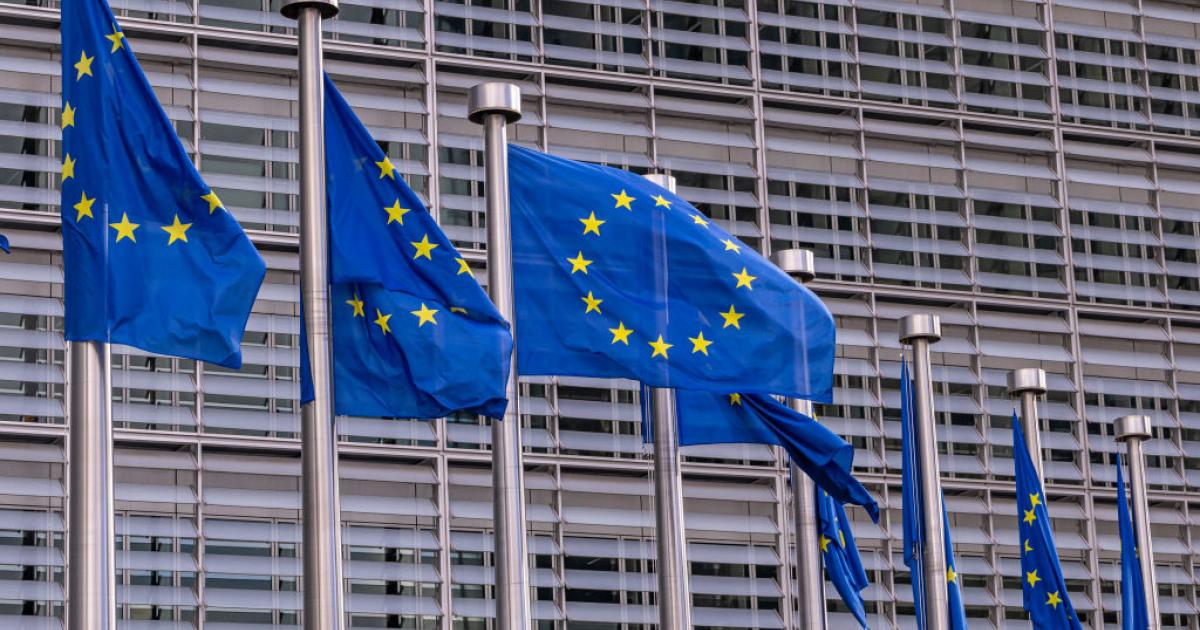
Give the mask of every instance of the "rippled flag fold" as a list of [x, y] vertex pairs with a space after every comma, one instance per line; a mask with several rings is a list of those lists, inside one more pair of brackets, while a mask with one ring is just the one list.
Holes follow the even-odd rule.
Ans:
[[[512, 338], [509, 328], [475, 278], [466, 260], [462, 257], [327, 76], [325, 80], [325, 131], [332, 321], [334, 398], [336, 414], [435, 419], [461, 410], [501, 418], [507, 404], [504, 388], [511, 358]], [[311, 383], [307, 369], [302, 370], [302, 400], [311, 400]]]
[[863, 629], [868, 628], [866, 612], [861, 592], [869, 586], [868, 576], [863, 565], [853, 532], [843, 504], [823, 490], [815, 489], [818, 494], [817, 509], [817, 525], [821, 555], [827, 577], [832, 582], [842, 599]]
[[854, 447], [814, 419], [794, 411], [771, 397], [759, 394], [718, 394], [685, 390], [676, 390], [676, 413], [680, 445], [750, 443], [775, 445], [783, 447], [793, 462], [821, 488], [840, 503], [851, 503], [865, 507], [873, 521], [878, 521], [879, 511], [877, 503], [870, 493], [852, 474]]
[[[912, 576], [912, 587], [918, 628], [926, 628], [926, 612], [924, 608], [924, 597], [927, 581], [922, 560], [925, 546], [924, 529], [925, 518], [920, 481], [921, 462], [915, 446], [916, 428], [913, 414], [914, 404], [914, 391], [906, 361], [902, 360], [900, 389], [901, 397], [902, 461], [903, 559]], [[946, 580], [950, 623], [952, 630], [967, 630], [967, 624], [960, 577], [956, 569], [949, 524], [943, 495], [941, 503], [943, 522], [943, 539], [947, 564], [945, 574], [931, 578]]]
[[249, 314], [265, 272], [265, 264], [240, 226], [197, 172], [135, 58], [130, 45], [105, 0], [63, 0], [61, 15], [63, 71], [61, 199], [64, 267], [65, 338], [72, 341], [96, 341], [128, 345], [149, 352], [201, 360], [235, 369], [241, 366], [240, 344]]
[[631, 172], [576, 162], [510, 144], [509, 157], [516, 314], [519, 371], [523, 374], [632, 378], [652, 386], [704, 391], [779, 394], [825, 401], [831, 400], [835, 336], [832, 316], [817, 297], [678, 196]]
[[1020, 533], [1023, 598], [1023, 604], [1035, 627], [1048, 630], [1065, 629], [1082, 630], [1082, 626], [1071, 603], [1054, 540], [1042, 485], [1026, 443], [1024, 433], [1016, 413], [1012, 416], [1016, 491]]
[[1119, 532], [1121, 543], [1121, 588], [1122, 608], [1121, 623], [1122, 630], [1147, 630], [1149, 621], [1144, 582], [1137, 551], [1137, 545], [1132, 515], [1127, 498], [1121, 457], [1119, 452], [1116, 456], [1117, 479], [1116, 484]]

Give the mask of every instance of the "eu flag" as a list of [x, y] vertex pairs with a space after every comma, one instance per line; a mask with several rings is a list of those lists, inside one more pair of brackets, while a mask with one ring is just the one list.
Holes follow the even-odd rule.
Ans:
[[904, 563], [911, 573], [917, 628], [927, 628], [924, 601], [927, 579], [946, 579], [950, 622], [952, 630], [967, 630], [967, 625], [961, 585], [954, 558], [949, 522], [946, 516], [944, 497], [941, 502], [944, 527], [943, 538], [947, 565], [945, 575], [926, 576], [922, 560], [925, 546], [924, 529], [925, 516], [923, 508], [920, 480], [921, 463], [914, 443], [916, 430], [913, 412], [914, 392], [906, 362], [902, 360], [901, 371], [902, 479], [903, 543]]
[[[325, 80], [325, 137], [329, 230], [335, 413], [340, 414], [393, 417], [436, 418], [461, 410], [501, 418], [507, 403], [504, 389], [511, 358], [512, 337], [508, 326], [476, 280], [464, 258], [455, 249], [418, 198], [327, 76]], [[311, 399], [308, 370], [301, 370], [306, 399]]]
[[6, 254], [11, 253], [10, 248], [10, 243], [8, 237], [0, 233], [0, 247]]
[[1121, 566], [1122, 630], [1147, 630], [1149, 623], [1144, 583], [1138, 556], [1135, 529], [1132, 521], [1130, 507], [1127, 499], [1121, 457], [1119, 452], [1116, 456], [1117, 479], [1116, 486], [1119, 533], [1121, 542]]
[[750, 248], [742, 244], [684, 200], [632, 172], [581, 163], [509, 145], [516, 321], [519, 336], [518, 363], [521, 374], [632, 378], [652, 386], [705, 391], [778, 394], [831, 401], [835, 334], [832, 316], [818, 298]]
[[852, 503], [866, 508], [873, 521], [878, 521], [879, 511], [877, 503], [867, 490], [852, 474], [854, 447], [814, 419], [796, 412], [769, 396], [758, 394], [719, 394], [676, 389], [676, 412], [680, 445], [731, 443], [756, 443], [782, 446], [794, 463], [839, 503]]
[[868, 628], [867, 618], [861, 591], [869, 587], [869, 581], [858, 550], [855, 538], [843, 505], [828, 493], [818, 489], [817, 514], [817, 526], [822, 559], [827, 577], [833, 584], [845, 604], [863, 628]]
[[145, 77], [105, 0], [64, 0], [61, 19], [63, 70], [61, 201], [65, 289], [65, 338], [72, 341], [98, 341], [128, 345], [150, 352], [202, 360], [232, 368], [241, 366], [240, 344], [249, 313], [265, 273], [265, 265], [242, 229], [199, 175]]
[[1016, 486], [1021, 551], [1022, 580], [1024, 608], [1028, 611], [1035, 627], [1047, 629], [1083, 629], [1070, 601], [1054, 540], [1042, 485], [1027, 447], [1022, 427], [1015, 412], [1012, 417]]

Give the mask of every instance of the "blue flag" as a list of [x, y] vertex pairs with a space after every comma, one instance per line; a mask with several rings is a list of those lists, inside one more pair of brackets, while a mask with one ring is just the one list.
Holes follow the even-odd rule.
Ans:
[[812, 479], [816, 485], [830, 494], [840, 503], [851, 503], [865, 507], [873, 521], [878, 521], [879, 511], [877, 503], [870, 493], [852, 474], [854, 447], [814, 419], [796, 412], [769, 396], [754, 394], [736, 394], [720, 395], [704, 392], [676, 390], [676, 412], [680, 445], [732, 443], [755, 443], [783, 446], [793, 462]]
[[1116, 484], [1119, 532], [1121, 543], [1121, 564], [1122, 630], [1146, 630], [1149, 625], [1145, 588], [1137, 551], [1135, 530], [1127, 497], [1121, 457], [1119, 452], [1116, 456], [1117, 479]]
[[241, 366], [240, 344], [250, 311], [265, 273], [265, 265], [240, 226], [198, 174], [145, 77], [105, 0], [67, 0], [62, 3], [61, 27], [63, 74], [61, 202], [65, 288], [65, 338], [72, 341], [98, 341], [128, 345], [150, 352], [201, 360], [232, 368]]
[[[501, 418], [506, 407], [505, 386], [511, 357], [512, 337], [508, 326], [475, 279], [469, 267], [327, 76], [325, 80], [325, 124], [335, 410], [337, 414], [435, 419], [462, 410]], [[311, 384], [307, 368], [302, 370], [302, 400], [311, 400]]]
[[11, 253], [10, 248], [10, 243], [8, 237], [4, 235], [0, 234], [0, 248], [6, 253]]
[[826, 574], [853, 615], [864, 629], [868, 628], [866, 613], [861, 592], [870, 585], [844, 506], [827, 492], [818, 489], [817, 522], [820, 547]]
[[[901, 395], [902, 453], [902, 479], [903, 541], [904, 563], [910, 570], [918, 628], [926, 628], [926, 616], [924, 608], [924, 595], [927, 582], [922, 560], [925, 546], [924, 529], [925, 516], [923, 508], [920, 478], [921, 463], [915, 445], [916, 428], [913, 414], [914, 402], [914, 392], [906, 362], [902, 358], [900, 391]], [[967, 625], [961, 585], [954, 558], [949, 522], [946, 516], [944, 496], [942, 500], [943, 534], [947, 566], [945, 574], [932, 579], [946, 579], [949, 608], [949, 618], [952, 630], [967, 630]]]
[[1016, 493], [1020, 532], [1023, 598], [1024, 607], [1029, 613], [1034, 627], [1047, 630], [1062, 629], [1082, 630], [1081, 624], [1071, 603], [1054, 541], [1042, 485], [1027, 447], [1022, 427], [1014, 410], [1012, 419]]
[[832, 316], [818, 298], [754, 251], [738, 241], [682, 199], [634, 173], [572, 161], [515, 146], [509, 147], [516, 316], [519, 337], [518, 363], [521, 374], [632, 378], [656, 387], [709, 391], [778, 394], [831, 401], [835, 334]]

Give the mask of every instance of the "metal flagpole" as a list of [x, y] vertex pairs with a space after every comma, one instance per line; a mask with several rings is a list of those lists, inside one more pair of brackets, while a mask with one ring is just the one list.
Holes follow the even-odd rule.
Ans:
[[[688, 630], [692, 627], [691, 616], [689, 565], [684, 522], [683, 484], [677, 433], [674, 390], [668, 388], [651, 388], [652, 401], [651, 408], [654, 439], [654, 481], [655, 489], [658, 602], [659, 630]], [[675, 177], [664, 174], [646, 174], [645, 178], [673, 193], [676, 189]]]
[[[506, 387], [508, 403], [502, 422], [493, 421], [492, 453], [496, 576], [496, 617], [498, 630], [525, 630], [531, 625], [523, 484], [523, 462], [514, 329], [514, 350]], [[521, 119], [521, 94], [518, 86], [498, 81], [474, 85], [468, 95], [468, 116], [471, 121], [484, 126], [485, 145], [487, 228], [487, 269], [490, 296], [500, 314], [510, 323], [515, 320], [511, 243], [506, 125]]]
[[[792, 462], [790, 468], [792, 484], [792, 498], [795, 522], [798, 613], [795, 618], [797, 627], [807, 630], [824, 630], [827, 626], [825, 586], [818, 535], [817, 510], [817, 489], [811, 479]], [[815, 278], [815, 265], [813, 252], [809, 250], [790, 249], [777, 252], [772, 256], [773, 263], [804, 285]], [[790, 397], [787, 402], [793, 410], [809, 417], [813, 417], [813, 405], [811, 401]]]
[[924, 547], [922, 560], [925, 578], [925, 612], [928, 630], [949, 630], [949, 612], [946, 552], [944, 545], [944, 522], [933, 401], [929, 346], [941, 338], [940, 317], [932, 314], [913, 314], [899, 320], [899, 335], [901, 343], [911, 345], [913, 354], [914, 414], [922, 496]]
[[68, 587], [67, 613], [69, 630], [115, 630], [114, 531], [112, 465], [110, 361], [109, 345], [99, 342], [69, 342], [69, 465], [67, 559]]
[[1148, 506], [1146, 469], [1143, 450], [1143, 441], [1152, 437], [1150, 417], [1145, 415], [1125, 415], [1114, 420], [1117, 441], [1126, 441], [1128, 451], [1126, 459], [1128, 463], [1134, 522], [1136, 531], [1137, 551], [1144, 583], [1149, 630], [1161, 630], [1161, 621]]
[[324, 103], [322, 21], [338, 14], [338, 0], [285, 0], [280, 10], [285, 17], [298, 20], [299, 46], [300, 218], [301, 296], [314, 400], [302, 407], [301, 424], [304, 627], [308, 630], [338, 630], [344, 625], [341, 537], [336, 435], [332, 399], [327, 220], [325, 201]]
[[1022, 368], [1011, 371], [1008, 378], [1008, 388], [1011, 397], [1019, 399], [1020, 409], [1019, 421], [1021, 422], [1027, 449], [1040, 482], [1044, 484], [1044, 477], [1037, 398], [1047, 392], [1045, 371], [1040, 368]]

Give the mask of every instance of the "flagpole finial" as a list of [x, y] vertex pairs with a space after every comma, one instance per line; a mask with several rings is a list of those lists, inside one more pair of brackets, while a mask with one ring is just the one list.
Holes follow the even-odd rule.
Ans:
[[667, 190], [672, 193], [676, 193], [676, 177], [663, 173], [649, 173], [642, 176], [647, 180]]
[[503, 115], [507, 123], [517, 122], [522, 116], [520, 88], [514, 84], [502, 82], [487, 82], [473, 86], [470, 90], [468, 96], [468, 120], [481, 125], [488, 114], [497, 113]]
[[1008, 380], [1008, 388], [1010, 396], [1017, 397], [1026, 392], [1036, 395], [1045, 394], [1048, 390], [1046, 382], [1046, 372], [1040, 368], [1019, 368], [1009, 373]]
[[771, 257], [772, 262], [782, 270], [802, 284], [812, 281], [816, 277], [814, 255], [811, 250], [803, 249], [787, 249], [774, 252]]
[[1152, 435], [1151, 429], [1152, 423], [1150, 416], [1144, 415], [1128, 415], [1117, 418], [1114, 422], [1116, 433], [1115, 438], [1119, 441], [1125, 441], [1132, 438], [1143, 439], [1149, 439]]
[[292, 19], [298, 19], [302, 9], [307, 8], [316, 8], [323, 19], [330, 19], [337, 15], [339, 11], [339, 5], [338, 0], [285, 0], [280, 8], [280, 13], [285, 17]]
[[940, 316], [933, 314], [912, 314], [899, 319], [899, 338], [902, 343], [911, 344], [914, 340], [925, 339], [934, 342], [941, 339]]

